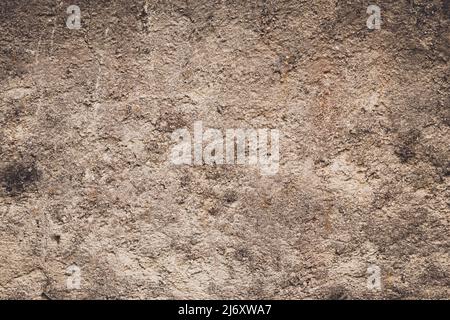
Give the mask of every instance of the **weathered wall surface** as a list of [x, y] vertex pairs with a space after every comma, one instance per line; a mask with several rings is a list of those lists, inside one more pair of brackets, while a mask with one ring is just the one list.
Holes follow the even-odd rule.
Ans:
[[[379, 1], [383, 23], [380, 31], [366, 28], [368, 1], [302, 0], [264, 1], [189, 0], [183, 1], [93, 1], [7, 0], [0, 3], [0, 298], [101, 298], [334, 298], [449, 298], [450, 134], [449, 66], [450, 50], [450, 1]], [[279, 173], [263, 177], [257, 168], [233, 165], [201, 166], [174, 166], [169, 160], [172, 131], [184, 127], [191, 129], [196, 120], [211, 128], [271, 128], [281, 130]], [[82, 8], [81, 30], [66, 28], [66, 8], [73, 3]], [[381, 291], [367, 289], [367, 267], [373, 264], [381, 268]], [[80, 290], [67, 289], [67, 268], [73, 264], [81, 269]]]

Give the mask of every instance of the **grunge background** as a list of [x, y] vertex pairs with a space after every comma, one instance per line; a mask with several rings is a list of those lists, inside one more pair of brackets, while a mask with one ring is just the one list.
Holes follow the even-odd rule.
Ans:
[[[215, 0], [155, 1], [5, 0], [0, 2], [0, 296], [4, 299], [101, 299], [246, 298], [251, 299], [450, 298], [449, 216], [450, 134], [449, 64], [450, 52], [450, 1], [375, 1], [299, 0], [259, 1]], [[244, 166], [173, 166], [169, 161], [172, 131], [184, 127], [191, 129], [195, 120], [213, 128], [271, 128], [281, 130], [280, 169], [276, 176], [262, 177], [257, 169]], [[381, 6], [382, 30], [371, 31], [366, 26], [368, 4]], [[382, 291], [367, 289], [367, 268], [374, 263], [381, 268]], [[66, 28], [67, 7], [73, 4], [81, 6], [81, 30]], [[81, 289], [67, 289], [67, 268], [73, 264], [81, 269]]]

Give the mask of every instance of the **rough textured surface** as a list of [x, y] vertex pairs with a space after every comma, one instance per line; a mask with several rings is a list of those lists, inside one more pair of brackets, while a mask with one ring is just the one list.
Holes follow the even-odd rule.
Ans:
[[[450, 132], [449, 60], [450, 54], [450, 1], [378, 1], [383, 19], [382, 30], [372, 31], [366, 27], [368, 1], [307, 0], [254, 1], [200, 0], [170, 1], [93, 1], [7, 0], [0, 3], [0, 298], [60, 299], [79, 298], [231, 298], [334, 299], [357, 298], [450, 298], [449, 218]], [[276, 176], [261, 177], [257, 169], [241, 166], [173, 166], [168, 160], [172, 131], [200, 120], [207, 126], [222, 129], [237, 127], [274, 128], [281, 130], [280, 170]], [[82, 29], [66, 29], [66, 8], [75, 3], [82, 9]], [[368, 265], [381, 267], [382, 291], [371, 291], [366, 287]], [[81, 288], [73, 291], [66, 288], [67, 268], [71, 264], [81, 268]]]

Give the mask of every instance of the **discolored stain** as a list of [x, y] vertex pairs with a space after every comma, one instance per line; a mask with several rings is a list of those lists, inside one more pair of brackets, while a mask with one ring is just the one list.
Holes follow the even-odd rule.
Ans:
[[403, 145], [399, 146], [395, 153], [400, 159], [402, 163], [406, 163], [407, 162], [411, 159], [415, 157], [416, 154], [415, 153], [413, 149], [410, 145], [406, 144], [407, 145]]
[[448, 162], [445, 168], [444, 174], [446, 177], [450, 176], [450, 162]]
[[241, 261], [246, 261], [251, 258], [251, 254], [248, 249], [244, 248], [240, 248], [235, 252], [235, 256], [236, 260]]
[[7, 193], [11, 195], [15, 195], [20, 194], [26, 191], [28, 187], [38, 181], [40, 177], [40, 175], [35, 163], [28, 164], [26, 163], [15, 163], [10, 165], [3, 170], [1, 174], [1, 180], [4, 187]]
[[180, 128], [186, 127], [186, 122], [182, 114], [177, 112], [167, 111], [163, 111], [160, 115], [157, 122], [157, 130], [163, 132], [172, 132]]
[[416, 151], [415, 148], [418, 141], [420, 137], [420, 131], [416, 129], [411, 129], [404, 133], [400, 134], [398, 139], [399, 143], [395, 151], [395, 153], [403, 164], [413, 159], [416, 155]]
[[348, 294], [347, 290], [343, 287], [339, 286], [337, 287], [332, 287], [329, 291], [326, 297], [325, 296], [326, 300], [347, 300], [351, 299]]
[[60, 243], [61, 237], [60, 235], [56, 234], [55, 233], [52, 237], [52, 241], [53, 240], [58, 244]]
[[237, 201], [238, 197], [236, 192], [232, 190], [227, 190], [229, 191], [226, 191], [223, 198], [226, 204], [231, 204]]
[[442, 3], [443, 10], [447, 16], [448, 17], [450, 18], [450, 0], [443, 0], [443, 5]]

